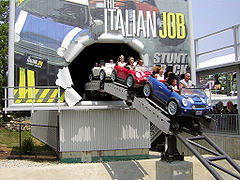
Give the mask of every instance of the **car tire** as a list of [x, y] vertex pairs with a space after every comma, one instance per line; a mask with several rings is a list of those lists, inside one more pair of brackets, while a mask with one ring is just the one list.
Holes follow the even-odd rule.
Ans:
[[117, 80], [117, 75], [116, 71], [112, 71], [111, 78], [112, 82], [118, 81]]
[[167, 109], [168, 113], [172, 116], [174, 116], [178, 114], [178, 108], [179, 110], [178, 104], [175, 100], [171, 100], [168, 102]]
[[152, 88], [150, 84], [151, 83], [146, 83], [143, 88], [143, 93], [145, 97], [150, 97], [152, 92]]
[[89, 76], [90, 83], [93, 79], [93, 75], [92, 72]]
[[105, 79], [105, 73], [102, 69], [99, 74], [99, 77], [100, 81], [104, 81]]
[[135, 81], [133, 77], [130, 75], [129, 75], [126, 80], [126, 84], [128, 88], [132, 88], [134, 85], [134, 81]]

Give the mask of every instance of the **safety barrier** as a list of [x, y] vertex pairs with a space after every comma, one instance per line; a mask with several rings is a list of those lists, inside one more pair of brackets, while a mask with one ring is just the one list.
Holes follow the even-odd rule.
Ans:
[[[215, 32], [202, 37], [198, 38], [194, 40], [195, 46], [195, 57], [196, 61], [197, 69], [199, 68], [199, 64], [201, 60], [204, 60], [204, 58], [208, 59], [212, 57], [216, 57], [216, 55], [220, 56], [219, 55], [218, 53], [227, 54], [234, 52], [236, 62], [239, 58], [239, 53], [238, 53], [240, 45], [238, 37], [240, 26], [240, 24], [234, 26]], [[211, 38], [217, 40], [220, 38], [227, 38], [228, 40], [228, 42], [224, 44], [220, 43], [214, 45], [214, 47], [210, 48], [208, 45], [205, 49], [204, 44], [201, 43], [204, 42], [206, 40], [210, 41], [208, 40]]]
[[[0, 127], [4, 128], [5, 130], [6, 128], [6, 126], [10, 124], [11, 125], [16, 125], [16, 131], [20, 132], [19, 133], [19, 158], [22, 159], [23, 152], [22, 151], [22, 135], [23, 127], [26, 126], [30, 126], [31, 128], [33, 127], [48, 128], [52, 128], [57, 130], [58, 132], [58, 126], [51, 125], [35, 124], [23, 122], [20, 120], [21, 121], [11, 122], [0, 122]], [[54, 147], [49, 146], [53, 149], [54, 151]], [[35, 159], [37, 155], [35, 152]], [[56, 155], [56, 160], [57, 158], [57, 153]], [[56, 147], [57, 149], [59, 148], [57, 147]], [[58, 147], [58, 144], [57, 145]]]
[[[15, 104], [21, 104], [25, 103], [32, 104], [32, 107], [34, 107], [36, 103], [53, 103], [58, 104], [59, 107], [60, 105], [60, 103], [64, 102], [65, 97], [64, 96], [65, 93], [64, 92], [59, 86], [34, 86], [30, 87], [30, 86], [19, 87], [15, 86], [16, 87], [3, 87], [4, 91], [4, 99], [3, 97], [4, 103], [4, 108], [7, 109], [8, 107], [8, 102], [11, 101]], [[13, 98], [8, 95], [8, 90], [10, 89], [13, 90], [14, 94]]]
[[214, 131], [206, 128], [204, 128], [205, 133], [206, 132], [213, 132], [218, 133], [229, 134], [240, 135], [240, 126], [239, 122], [240, 118], [240, 115], [236, 114], [210, 114], [211, 117], [216, 120], [216, 129]]

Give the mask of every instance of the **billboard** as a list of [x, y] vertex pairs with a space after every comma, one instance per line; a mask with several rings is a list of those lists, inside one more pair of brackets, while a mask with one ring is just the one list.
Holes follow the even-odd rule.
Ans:
[[[81, 95], [84, 91], [83, 85], [87, 80], [89, 74], [95, 62], [106, 61], [113, 58], [116, 63], [118, 55], [132, 56], [143, 59], [145, 65], [149, 66], [160, 65], [165, 69], [170, 66], [176, 75], [180, 75], [190, 71], [190, 44], [188, 2], [187, 0], [83, 0], [16, 0], [15, 17], [15, 70], [14, 85], [19, 87], [50, 86], [60, 85], [61, 87], [66, 86], [59, 77], [68, 77], [65, 82], [73, 80], [73, 82], [67, 84], [75, 91]], [[39, 96], [39, 98], [45, 95], [46, 99], [42, 98], [36, 101], [41, 102], [54, 102], [46, 97], [54, 97], [54, 90], [51, 91], [46, 89], [34, 90], [34, 97]], [[30, 89], [21, 88], [14, 92], [16, 98], [23, 97], [19, 102], [25, 102], [29, 101], [26, 97], [32, 96]], [[59, 75], [63, 72], [67, 73], [64, 75]]]

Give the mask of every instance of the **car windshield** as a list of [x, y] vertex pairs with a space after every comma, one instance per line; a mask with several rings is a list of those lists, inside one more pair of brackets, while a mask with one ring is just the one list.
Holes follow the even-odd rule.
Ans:
[[29, 0], [27, 1], [23, 1], [20, 5], [19, 3], [19, 8], [37, 16], [48, 18], [52, 18], [54, 21], [69, 25], [76, 27], [84, 28], [89, 26], [89, 18], [88, 9], [87, 5], [78, 3], [74, 3], [77, 1], [65, 0]]
[[105, 63], [105, 67], [114, 67], [115, 65], [115, 63]]
[[136, 66], [135, 69], [135, 71], [142, 72], [151, 71], [151, 68], [144, 66]]
[[195, 95], [202, 96], [206, 96], [204, 89], [198, 88], [182, 88], [180, 94], [183, 95]]

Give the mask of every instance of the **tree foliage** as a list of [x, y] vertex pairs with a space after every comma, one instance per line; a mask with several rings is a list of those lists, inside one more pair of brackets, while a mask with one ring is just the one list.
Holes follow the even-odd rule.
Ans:
[[7, 72], [8, 64], [7, 66], [8, 58], [8, 29], [9, 11], [9, 0], [0, 0], [0, 91], [1, 89], [0, 94], [1, 109], [2, 109], [3, 101], [2, 103], [3, 93], [3, 86], [6, 86], [7, 84], [7, 75], [6, 77]]

